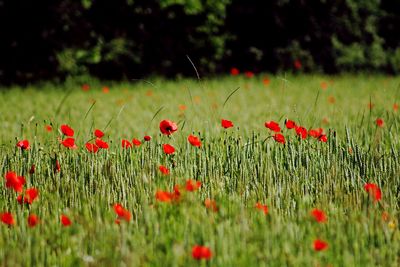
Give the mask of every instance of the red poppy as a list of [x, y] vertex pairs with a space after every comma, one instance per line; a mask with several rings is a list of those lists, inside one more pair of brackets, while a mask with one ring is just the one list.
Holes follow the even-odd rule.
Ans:
[[283, 135], [278, 133], [276, 135], [275, 133], [273, 137], [276, 142], [283, 144], [285, 144], [285, 139]]
[[161, 120], [159, 127], [162, 134], [166, 135], [170, 135], [176, 131], [177, 131], [178, 127], [177, 127], [176, 123], [173, 122], [169, 120], [163, 120], [162, 122]]
[[268, 213], [268, 209], [267, 205], [263, 205], [259, 202], [257, 202], [255, 206], [256, 209], [263, 211], [263, 212], [266, 216]]
[[269, 86], [271, 80], [267, 77], [266, 76], [263, 80], [264, 87], [265, 86]]
[[202, 146], [201, 145], [201, 142], [199, 138], [195, 136], [191, 135], [189, 135], [188, 138], [189, 143], [193, 146], [198, 147]]
[[109, 93], [110, 89], [109, 87], [105, 86], [102, 88], [103, 93]]
[[144, 140], [146, 141], [150, 141], [151, 140], [151, 136], [146, 135], [145, 137], [144, 135]]
[[97, 137], [95, 142], [98, 147], [102, 149], [108, 149], [109, 147], [108, 143], [104, 141], [99, 138], [98, 139]]
[[195, 191], [199, 189], [201, 185], [201, 182], [199, 181], [195, 181], [191, 179], [187, 179], [185, 188], [186, 190], [191, 192]]
[[327, 140], [328, 140], [326, 135], [322, 135], [317, 139], [322, 142], [327, 142]]
[[302, 138], [303, 139], [307, 138], [308, 132], [307, 134], [307, 129], [301, 126], [296, 126], [295, 128], [296, 134]]
[[125, 149], [133, 147], [132, 146], [132, 144], [127, 140], [123, 139], [121, 142], [122, 148], [126, 148]]
[[61, 125], [61, 130], [64, 135], [67, 136], [71, 137], [74, 136], [74, 131], [70, 126], [66, 125]]
[[31, 227], [31, 228], [36, 226], [39, 222], [39, 218], [34, 214], [30, 214], [28, 217], [27, 222], [28, 222], [28, 226]]
[[9, 226], [11, 226], [15, 224], [15, 221], [13, 216], [10, 212], [6, 212], [4, 213], [0, 213], [0, 217], [2, 222], [3, 223]]
[[292, 129], [296, 127], [296, 125], [294, 121], [290, 120], [286, 120], [285, 125], [287, 129]]
[[174, 194], [166, 191], [158, 190], [155, 195], [156, 199], [157, 200], [161, 202], [171, 202], [174, 198]]
[[221, 121], [221, 126], [226, 129], [229, 128], [233, 127], [234, 126], [232, 122], [232, 121], [227, 120], [223, 119]]
[[34, 174], [35, 172], [35, 166], [36, 165], [32, 164], [30, 170], [29, 169], [29, 174]]
[[[34, 188], [30, 188], [25, 191], [25, 195], [23, 199], [23, 202], [27, 204], [32, 204], [34, 200], [38, 197], [39, 193], [38, 189]], [[22, 204], [22, 195], [20, 195], [17, 197], [17, 201], [21, 204]]]
[[136, 146], [140, 146], [141, 145], [141, 141], [135, 138], [132, 140], [132, 144]]
[[300, 60], [298, 59], [296, 59], [293, 64], [294, 64], [294, 67], [296, 70], [300, 70], [302, 68], [302, 64]]
[[169, 154], [173, 154], [175, 152], [175, 148], [172, 146], [168, 144], [163, 144], [163, 147], [164, 153], [168, 155]]
[[327, 249], [328, 247], [328, 243], [322, 240], [318, 239], [316, 239], [313, 244], [314, 250], [317, 251], [322, 251]]
[[95, 144], [87, 143], [86, 142], [85, 146], [88, 151], [92, 153], [94, 153], [98, 152], [99, 147]]
[[273, 121], [268, 121], [270, 122], [265, 122], [265, 127], [275, 132], [279, 132], [281, 131], [280, 127], [278, 123]]
[[325, 212], [319, 209], [313, 209], [311, 212], [311, 214], [318, 223], [323, 223], [327, 221], [327, 218]]
[[20, 150], [26, 150], [30, 149], [30, 145], [28, 140], [21, 140], [23, 141], [19, 141], [16, 146], [20, 148], [22, 149]]
[[46, 131], [51, 132], [52, 130], [52, 126], [50, 125], [46, 125], [45, 127]]
[[81, 87], [83, 91], [89, 91], [90, 89], [90, 85], [86, 84], [83, 84]]
[[22, 192], [23, 187], [25, 183], [25, 178], [22, 176], [16, 176], [18, 175], [14, 172], [7, 172], [5, 176], [6, 180], [6, 187], [8, 188], [12, 188], [17, 192]]
[[161, 173], [165, 175], [169, 175], [170, 173], [169, 169], [162, 165], [158, 167], [160, 168], [159, 169]]
[[251, 78], [254, 77], [254, 73], [251, 71], [245, 71], [245, 75], [247, 78]]
[[192, 249], [192, 257], [197, 260], [203, 260], [201, 259], [210, 260], [212, 256], [212, 252], [211, 252], [210, 248], [209, 248], [205, 246], [195, 245]]
[[208, 198], [206, 199], [205, 200], [204, 204], [206, 208], [211, 210], [215, 212], [219, 211], [218, 210], [218, 208], [215, 200], [213, 200]]
[[376, 121], [376, 125], [379, 127], [383, 127], [384, 126], [384, 122], [382, 118], [377, 118]]
[[66, 215], [62, 214], [60, 218], [61, 222], [64, 227], [67, 227], [71, 225], [72, 223], [70, 219]]
[[399, 107], [399, 105], [395, 103], [393, 105], [393, 109], [396, 113], [398, 111]]
[[75, 139], [70, 137], [65, 139], [61, 142], [63, 146], [71, 149], [76, 149], [77, 147], [75, 143]]
[[365, 191], [372, 197], [373, 197], [375, 202], [381, 200], [382, 195], [381, 190], [377, 184], [371, 183], [366, 183], [364, 186]]
[[231, 68], [230, 72], [232, 76], [236, 76], [240, 74], [240, 73], [239, 69], [238, 69], [234, 67], [232, 68]]
[[113, 207], [115, 213], [117, 214], [118, 218], [116, 222], [117, 223], [121, 222], [120, 221], [119, 219], [123, 219], [128, 222], [131, 220], [131, 213], [120, 204], [119, 203], [115, 203]]
[[97, 129], [94, 131], [94, 135], [98, 138], [102, 138], [104, 135], [104, 134], [101, 130]]
[[320, 83], [320, 85], [321, 89], [326, 90], [328, 87], [328, 83], [324, 81]]

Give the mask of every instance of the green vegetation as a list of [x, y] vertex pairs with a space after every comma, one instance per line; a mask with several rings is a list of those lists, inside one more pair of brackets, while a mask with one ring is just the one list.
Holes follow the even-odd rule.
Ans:
[[[14, 226], [0, 225], [0, 262], [2, 266], [398, 266], [400, 262], [399, 202], [400, 174], [400, 125], [399, 114], [392, 106], [398, 101], [400, 78], [388, 76], [269, 76], [269, 85], [263, 74], [250, 79], [243, 77], [224, 77], [213, 80], [188, 80], [109, 84], [109, 93], [103, 93], [103, 84], [90, 80], [90, 91], [81, 91], [81, 84], [71, 82], [57, 87], [50, 84], [0, 91], [0, 172], [3, 178], [9, 170], [25, 176], [27, 188], [36, 187], [40, 196], [30, 206], [17, 204], [17, 192], [5, 187], [5, 179], [0, 186], [0, 212], [12, 212], [16, 222]], [[183, 192], [179, 202], [166, 203], [155, 200], [157, 190], [173, 191], [174, 184], [184, 184], [188, 178], [201, 181], [201, 187], [196, 192]], [[284, 128], [284, 119], [290, 119], [308, 129], [323, 127], [328, 138], [326, 144], [311, 137], [301, 141], [294, 131]], [[94, 142], [93, 129], [102, 129], [111, 148], [93, 153], [86, 151], [85, 142]], [[61, 124], [69, 124], [75, 131], [77, 149], [67, 149], [57, 140], [63, 137], [59, 129]], [[274, 141], [264, 123], [272, 120], [279, 122], [286, 140], [284, 145]], [[213, 253], [210, 261], [192, 259], [191, 253], [193, 245], [206, 245]], [[116, 215], [113, 209], [114, 203], [120, 203], [133, 214], [130, 222], [115, 223]], [[168, 137], [160, 133], [159, 124], [164, 118], [178, 123], [178, 131]], [[382, 199], [375, 202], [364, 189], [365, 183], [375, 183], [382, 189]], [[329, 219], [324, 223], [317, 223], [309, 213], [315, 208], [323, 209]], [[142, 146], [122, 149], [121, 139], [141, 139]], [[313, 241], [318, 238], [328, 242], [328, 249], [318, 252], [313, 249]], [[201, 137], [201, 148], [191, 146], [187, 139], [189, 133]], [[35, 228], [27, 227], [28, 214], [36, 214], [41, 220]], [[215, 199], [218, 212], [205, 208], [204, 201], [208, 198]], [[172, 155], [165, 155], [161, 145], [167, 143], [173, 145], [177, 151]], [[22, 139], [30, 140], [30, 149], [23, 151], [15, 145]], [[62, 213], [72, 220], [72, 226], [63, 227], [59, 220]], [[233, 121], [234, 128], [221, 128], [221, 118]], [[268, 215], [255, 208], [257, 201], [268, 206]], [[162, 175], [158, 168], [162, 164], [170, 170], [170, 175]], [[55, 160], [59, 161], [62, 171], [54, 172]], [[376, 125], [376, 118], [383, 118], [383, 128]], [[144, 135], [151, 135], [151, 141], [143, 142]], [[48, 132], [45, 125], [52, 125], [54, 131]], [[33, 163], [36, 173], [28, 174]], [[227, 98], [238, 87], [237, 91]]]

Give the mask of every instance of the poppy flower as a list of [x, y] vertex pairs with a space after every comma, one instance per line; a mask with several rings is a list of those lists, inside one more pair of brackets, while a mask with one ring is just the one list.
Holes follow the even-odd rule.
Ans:
[[234, 67], [232, 69], [231, 67], [230, 73], [232, 76], [236, 76], [240, 74], [240, 73], [239, 69], [238, 69]]
[[193, 146], [198, 147], [202, 146], [201, 145], [201, 142], [199, 138], [195, 136], [191, 135], [189, 135], [188, 138], [189, 143]]
[[383, 127], [384, 126], [384, 122], [382, 118], [377, 118], [376, 121], [376, 125], [379, 127]]
[[94, 153], [98, 152], [99, 147], [95, 144], [87, 143], [86, 142], [85, 146], [88, 151], [92, 153]]
[[175, 152], [175, 148], [172, 146], [168, 144], [163, 144], [163, 147], [164, 153], [168, 155], [169, 154], [173, 154]]
[[296, 126], [295, 128], [296, 134], [302, 138], [303, 139], [307, 138], [308, 132], [307, 134], [307, 129], [301, 126]]
[[259, 202], [257, 202], [255, 206], [256, 209], [263, 211], [263, 212], [266, 216], [268, 213], [268, 209], [267, 205], [263, 205]]
[[10, 212], [6, 212], [4, 213], [0, 213], [0, 217], [2, 222], [3, 223], [9, 226], [11, 226], [15, 224], [15, 221], [13, 216]]
[[187, 109], [187, 106], [182, 104], [180, 105], [179, 106], [179, 110], [183, 112], [184, 111]]
[[174, 198], [174, 194], [171, 193], [166, 191], [158, 190], [155, 195], [157, 201], [164, 202], [171, 202]]
[[393, 105], [393, 109], [396, 113], [398, 111], [399, 107], [399, 105], [395, 103]]
[[229, 128], [233, 127], [234, 126], [232, 122], [232, 121], [227, 120], [223, 119], [221, 121], [221, 126], [226, 129]]
[[204, 204], [206, 208], [211, 210], [215, 212], [219, 211], [218, 210], [218, 208], [215, 200], [214, 200], [207, 198], [206, 200], [205, 198]]
[[94, 131], [94, 135], [98, 138], [102, 138], [104, 135], [104, 134], [101, 130], [97, 129]]
[[99, 138], [96, 138], [95, 144], [100, 148], [103, 149], [108, 149], [109, 147], [108, 143]]
[[147, 135], [145, 137], [144, 135], [144, 140], [148, 142], [149, 141], [151, 140], [151, 137]]
[[210, 260], [212, 256], [212, 252], [211, 252], [210, 248], [209, 248], [205, 246], [195, 245], [192, 249], [192, 257], [197, 260], [203, 260], [201, 259]]
[[90, 85], [86, 84], [83, 84], [81, 87], [82, 90], [85, 91], [89, 91], [90, 89]]
[[14, 172], [7, 172], [5, 176], [6, 180], [6, 187], [9, 188], [13, 188], [15, 192], [22, 192], [23, 187], [25, 183], [25, 179], [23, 176], [19, 176]]
[[162, 165], [158, 167], [160, 168], [159, 169], [161, 173], [165, 175], [169, 175], [170, 173], [169, 169]]
[[34, 214], [30, 214], [28, 217], [27, 222], [28, 222], [28, 226], [31, 227], [31, 228], [36, 226], [39, 222], [39, 218]]
[[191, 192], [195, 191], [199, 189], [201, 185], [201, 182], [199, 181], [195, 181], [191, 179], [189, 179], [186, 181], [186, 185], [185, 187], [186, 191], [190, 191]]
[[102, 88], [103, 93], [109, 93], [110, 89], [109, 87], [105, 86]]
[[32, 164], [30, 170], [29, 169], [29, 174], [34, 174], [35, 172], [35, 166], [36, 165]]
[[273, 121], [268, 121], [270, 122], [265, 122], [265, 127], [275, 132], [280, 132], [281, 130], [279, 124]]
[[302, 68], [302, 64], [300, 60], [298, 59], [296, 59], [293, 63], [294, 67], [296, 70], [300, 70]]
[[267, 77], [266, 76], [263, 80], [264, 87], [265, 86], [269, 86], [270, 82], [270, 79]]
[[311, 212], [311, 214], [318, 223], [323, 223], [327, 221], [327, 218], [325, 212], [319, 209], [313, 209]]
[[328, 87], [328, 83], [324, 81], [320, 83], [320, 85], [321, 89], [326, 90]]
[[251, 78], [254, 77], [254, 73], [251, 71], [245, 71], [245, 75], [247, 78]]
[[123, 139], [121, 142], [122, 148], [126, 148], [125, 149], [133, 147], [132, 146], [132, 144], [127, 140]]
[[22, 149], [20, 150], [26, 150], [30, 149], [30, 145], [28, 140], [21, 140], [23, 141], [19, 141], [16, 145], [18, 147]]
[[77, 147], [75, 143], [75, 139], [70, 137], [65, 139], [61, 142], [64, 147], [72, 149], [76, 149]]
[[52, 130], [52, 126], [50, 125], [46, 125], [45, 128], [47, 132], [51, 132]]
[[371, 183], [366, 183], [364, 186], [365, 191], [372, 197], [373, 197], [374, 201], [376, 202], [380, 200], [381, 200], [382, 195], [381, 190], [377, 184]]
[[296, 127], [296, 125], [294, 121], [290, 120], [286, 120], [285, 125], [287, 129], [292, 129]]
[[160, 123], [159, 127], [162, 134], [166, 135], [170, 135], [176, 131], [177, 131], [178, 127], [177, 127], [176, 123], [173, 122], [169, 120], [162, 120]]
[[[23, 202], [27, 204], [32, 204], [34, 200], [38, 197], [39, 193], [38, 189], [34, 188], [30, 188], [25, 191], [25, 196], [19, 195], [17, 198], [17, 202], [18, 200], [19, 204], [22, 204]], [[23, 196], [23, 200], [22, 198]]]
[[61, 125], [61, 128], [60, 126], [62, 133], [66, 136], [73, 137], [74, 135], [74, 131], [70, 126], [66, 125]]
[[285, 144], [285, 139], [283, 135], [278, 133], [274, 135], [273, 136], [274, 140], [279, 143], [284, 144]]
[[136, 146], [140, 146], [141, 145], [141, 141], [135, 138], [132, 140], [132, 144]]
[[67, 216], [63, 214], [62, 214], [60, 218], [61, 222], [64, 227], [67, 227], [71, 225], [72, 223], [68, 216]]
[[131, 220], [131, 213], [120, 204], [119, 203], [115, 203], [113, 207], [114, 211], [117, 215], [118, 216], [118, 220], [115, 222], [119, 223], [119, 219], [123, 219], [128, 222]]
[[316, 239], [313, 243], [314, 250], [317, 251], [322, 251], [327, 249], [328, 247], [328, 243], [322, 240], [318, 239]]
[[328, 140], [326, 135], [322, 135], [317, 139], [322, 142], [327, 142], [327, 140]]

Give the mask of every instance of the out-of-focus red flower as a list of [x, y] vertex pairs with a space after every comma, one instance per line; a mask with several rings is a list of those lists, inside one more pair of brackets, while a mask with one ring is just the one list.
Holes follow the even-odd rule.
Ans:
[[240, 73], [239, 69], [238, 69], [234, 67], [232, 69], [231, 67], [230, 73], [232, 76], [236, 76], [240, 74]]
[[215, 212], [219, 211], [218, 210], [218, 208], [216, 202], [216, 201], [209, 198], [207, 198], [206, 200], [205, 198], [204, 204], [206, 208], [211, 210]]
[[382, 195], [381, 190], [377, 184], [371, 183], [366, 183], [364, 186], [365, 191], [372, 197], [373, 197], [374, 201], [375, 202], [380, 201], [382, 197]]
[[108, 143], [99, 138], [98, 139], [97, 137], [95, 142], [98, 147], [102, 149], [108, 149], [109, 147]]
[[90, 89], [90, 85], [86, 84], [83, 84], [81, 87], [83, 91], [89, 91]]
[[185, 187], [186, 191], [190, 191], [191, 192], [195, 191], [199, 189], [201, 185], [201, 182], [199, 181], [195, 181], [191, 179], [188, 179], [186, 182], [186, 183]]
[[254, 73], [251, 71], [245, 71], [245, 75], [247, 78], [251, 78], [254, 77]]
[[160, 168], [159, 169], [161, 173], [165, 175], [169, 175], [170, 173], [169, 169], [162, 165], [158, 167]]
[[198, 147], [202, 146], [201, 145], [201, 142], [199, 138], [195, 136], [191, 135], [189, 135], [188, 138], [189, 143], [193, 146]]
[[161, 202], [171, 202], [174, 198], [174, 194], [166, 191], [158, 190], [155, 195], [156, 199], [157, 200]]
[[132, 146], [132, 145], [128, 140], [124, 139], [121, 141], [122, 148], [126, 148], [125, 149], [133, 147]]
[[395, 103], [393, 105], [393, 109], [396, 113], [398, 111], [399, 107], [399, 105]]
[[30, 144], [28, 140], [23, 140], [19, 141], [16, 145], [18, 147], [22, 149], [20, 150], [26, 150], [30, 149]]
[[301, 137], [301, 139], [306, 139], [308, 134], [307, 131], [307, 129], [301, 126], [296, 126], [295, 129], [297, 135]]
[[0, 217], [2, 222], [3, 223], [9, 226], [11, 226], [15, 224], [15, 221], [13, 215], [9, 212], [3, 212], [5, 213], [0, 213]]
[[265, 86], [269, 86], [271, 81], [268, 77], [265, 77], [263, 80], [264, 87]]
[[6, 180], [6, 187], [9, 188], [13, 188], [15, 192], [22, 192], [23, 187], [25, 183], [25, 179], [23, 176], [19, 176], [14, 172], [7, 172], [5, 176]]
[[104, 134], [101, 130], [97, 129], [94, 131], [94, 135], [98, 138], [102, 138], [104, 135]]
[[176, 131], [177, 131], [178, 127], [177, 127], [176, 123], [173, 122], [169, 120], [163, 120], [162, 122], [161, 120], [159, 127], [162, 134], [166, 135], [170, 135]]
[[119, 203], [115, 203], [113, 207], [115, 213], [117, 214], [118, 218], [116, 222], [117, 223], [121, 222], [120, 221], [119, 219], [122, 219], [128, 222], [131, 220], [131, 213], [120, 204]]
[[74, 135], [74, 131], [70, 126], [66, 125], [61, 125], [61, 128], [60, 126], [62, 133], [66, 136], [73, 137]]
[[77, 147], [75, 143], [75, 139], [70, 137], [65, 139], [61, 142], [64, 147], [72, 149], [76, 149]]
[[164, 153], [168, 155], [169, 154], [173, 154], [175, 152], [175, 148], [171, 145], [167, 144], [163, 144], [163, 147]]
[[71, 225], [72, 223], [68, 216], [67, 216], [63, 214], [62, 214], [60, 218], [61, 222], [61, 224], [65, 227], [67, 227]]
[[28, 217], [27, 222], [28, 222], [28, 226], [32, 228], [36, 226], [39, 222], [39, 218], [34, 214], [30, 214]]
[[212, 256], [212, 252], [211, 252], [210, 248], [209, 248], [205, 246], [195, 245], [192, 249], [192, 257], [197, 260], [203, 260], [201, 259], [210, 260]]
[[265, 122], [265, 127], [275, 132], [279, 132], [281, 131], [280, 127], [278, 123], [274, 121], [268, 121], [270, 122]]
[[293, 63], [294, 67], [296, 70], [300, 70], [302, 68], [302, 64], [300, 60], [298, 59], [296, 59]]
[[109, 93], [110, 89], [109, 87], [105, 86], [102, 88], [103, 93]]
[[223, 119], [221, 121], [221, 126], [226, 129], [229, 128], [233, 127], [234, 126], [232, 122], [232, 121], [227, 120]]
[[276, 134], [274, 134], [273, 137], [276, 142], [283, 144], [285, 144], [285, 139], [283, 135], [278, 133]]
[[383, 127], [384, 126], [384, 122], [382, 118], [377, 118], [376, 121], [376, 125], [379, 127]]
[[144, 140], [146, 141], [150, 141], [151, 140], [151, 136], [146, 135], [145, 137], [144, 135]]
[[47, 132], [51, 132], [52, 130], [52, 126], [50, 125], [46, 125], [45, 128]]
[[290, 120], [286, 120], [285, 125], [287, 129], [292, 129], [296, 127], [296, 125], [294, 121]]
[[92, 153], [94, 153], [98, 152], [99, 147], [95, 144], [90, 143], [86, 143], [85, 146], [88, 151]]
[[[32, 204], [34, 200], [38, 197], [39, 193], [38, 189], [34, 188], [30, 188], [25, 191], [25, 196], [23, 198], [23, 202], [27, 204]], [[17, 201], [21, 204], [22, 204], [22, 195], [20, 195], [17, 197]]]
[[323, 223], [327, 221], [327, 218], [325, 212], [319, 209], [313, 209], [311, 212], [311, 214], [318, 223]]
[[255, 206], [256, 209], [263, 211], [263, 212], [266, 216], [268, 213], [268, 209], [267, 205], [263, 205], [259, 202], [257, 202]]
[[328, 247], [328, 243], [322, 240], [318, 239], [316, 239], [313, 244], [314, 250], [317, 251], [322, 251], [327, 249]]
[[328, 83], [324, 81], [320, 83], [320, 85], [321, 89], [326, 90], [328, 87]]
[[132, 140], [132, 144], [136, 146], [140, 146], [141, 145], [141, 141], [135, 138]]

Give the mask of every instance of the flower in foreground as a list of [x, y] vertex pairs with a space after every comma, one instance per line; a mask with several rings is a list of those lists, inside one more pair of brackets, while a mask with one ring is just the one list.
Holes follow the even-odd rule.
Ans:
[[86, 146], [86, 148], [89, 152], [94, 153], [98, 152], [99, 147], [95, 144], [90, 143], [86, 143], [85, 148]]
[[281, 131], [280, 127], [278, 123], [274, 121], [268, 121], [270, 122], [265, 122], [265, 127], [275, 132], [279, 132]]
[[328, 247], [328, 243], [322, 240], [318, 239], [316, 239], [315, 241], [314, 239], [313, 246], [315, 251], [322, 251], [327, 249]]
[[263, 212], [266, 216], [268, 213], [268, 209], [267, 205], [263, 205], [259, 202], [257, 202], [255, 206], [255, 208], [261, 211], [263, 211]]
[[201, 142], [199, 138], [193, 135], [189, 135], [188, 138], [189, 143], [193, 146], [198, 147], [202, 146], [201, 145]]
[[6, 180], [6, 187], [14, 189], [15, 192], [22, 192], [23, 187], [25, 183], [25, 179], [23, 176], [19, 176], [14, 172], [10, 171], [12, 172], [7, 172], [5, 176]]
[[308, 133], [306, 128], [305, 128], [301, 126], [296, 126], [295, 129], [297, 135], [301, 137], [301, 139], [303, 139], [307, 138]]
[[5, 213], [0, 213], [0, 217], [2, 222], [3, 223], [9, 226], [11, 226], [15, 224], [15, 221], [13, 215], [9, 212], [3, 212]]
[[160, 165], [159, 168], [160, 172], [165, 175], [169, 175], [170, 172], [169, 169], [162, 165]]
[[290, 120], [286, 120], [285, 125], [287, 129], [292, 129], [296, 127], [296, 125], [294, 121]]
[[379, 127], [383, 127], [384, 126], [384, 122], [382, 118], [377, 118], [376, 121], [376, 125]]
[[141, 141], [135, 138], [133, 138], [132, 143], [132, 144], [136, 146], [140, 146], [141, 145]]
[[311, 214], [318, 223], [323, 223], [327, 221], [327, 218], [325, 212], [319, 209], [313, 209], [311, 212]]
[[176, 131], [177, 131], [178, 127], [177, 127], [176, 123], [173, 122], [169, 120], [163, 120], [162, 122], [161, 120], [159, 127], [162, 134], [166, 135], [170, 135]]
[[232, 122], [232, 121], [227, 120], [223, 119], [221, 121], [221, 126], [226, 129], [229, 128], [233, 127], [234, 126]]
[[61, 127], [60, 127], [62, 132], [65, 136], [69, 136], [70, 137], [74, 136], [74, 130], [68, 125], [61, 125]]
[[34, 188], [30, 188], [25, 191], [25, 196], [21, 195], [20, 194], [17, 198], [18, 203], [21, 204], [25, 203], [30, 205], [31, 204], [32, 204], [34, 200], [38, 197], [39, 193], [38, 189]]
[[163, 144], [163, 147], [164, 153], [168, 155], [169, 154], [173, 154], [175, 152], [175, 148], [171, 145], [167, 144]]
[[240, 73], [239, 69], [238, 69], [234, 67], [232, 69], [231, 67], [230, 73], [232, 76], [236, 76], [240, 74]]
[[374, 202], [381, 200], [382, 195], [381, 190], [377, 184], [371, 183], [366, 183], [364, 186], [365, 191], [374, 199]]
[[201, 259], [210, 260], [212, 256], [212, 253], [209, 247], [198, 245], [194, 245], [192, 249], [192, 257], [197, 260], [203, 260]]
[[108, 149], [109, 147], [108, 143], [99, 138], [96, 138], [95, 144], [100, 148], [103, 149]]
[[147, 135], [145, 137], [144, 135], [144, 140], [148, 142], [149, 141], [151, 140], [151, 136]]
[[22, 140], [20, 141], [15, 145], [20, 148], [22, 149], [20, 150], [26, 150], [30, 149], [30, 145], [28, 140]]
[[121, 144], [122, 148], [126, 148], [125, 149], [133, 147], [132, 146], [132, 145], [128, 140], [124, 139], [121, 141]]
[[284, 144], [285, 144], [285, 139], [283, 135], [278, 133], [274, 135], [273, 136], [274, 140], [279, 143]]
[[61, 222], [61, 224], [65, 227], [67, 227], [71, 225], [72, 223], [70, 219], [66, 215], [62, 214], [60, 218]]
[[94, 131], [94, 135], [98, 138], [102, 138], [104, 135], [104, 134], [101, 130], [97, 129]]
[[76, 149], [77, 147], [75, 143], [75, 139], [70, 137], [65, 139], [61, 142], [64, 147], [72, 149]]

